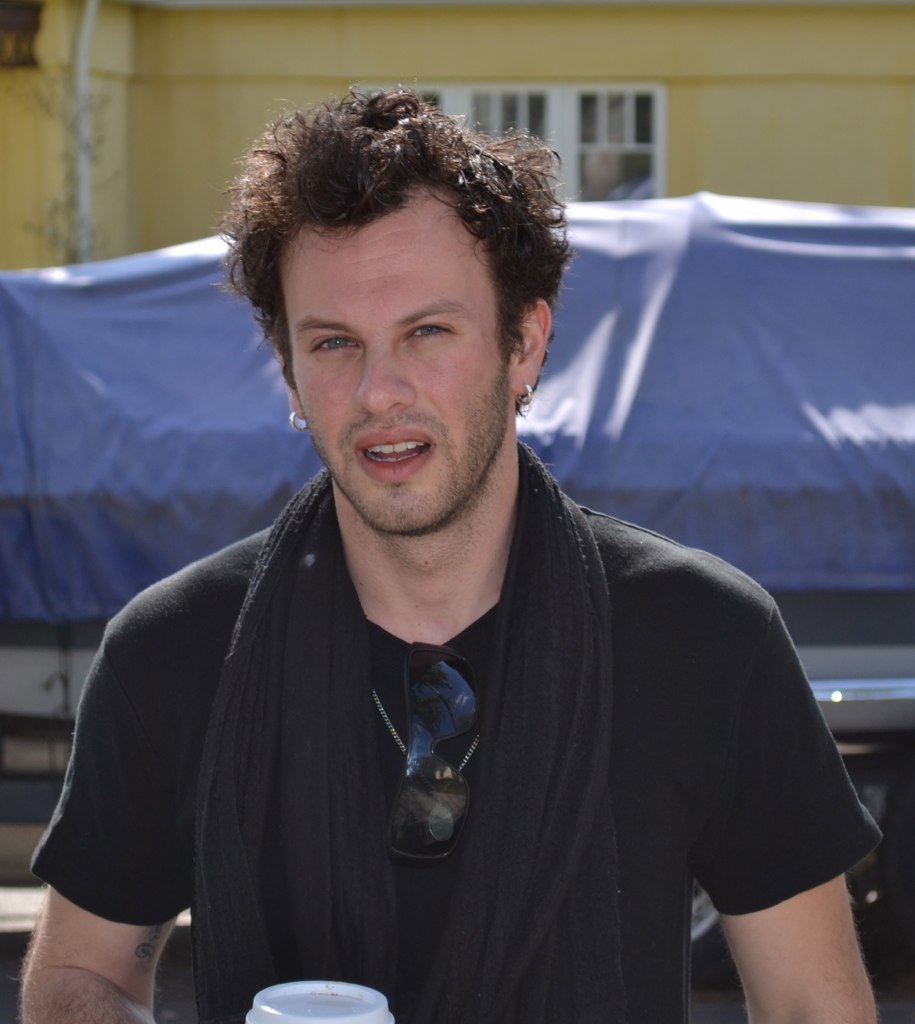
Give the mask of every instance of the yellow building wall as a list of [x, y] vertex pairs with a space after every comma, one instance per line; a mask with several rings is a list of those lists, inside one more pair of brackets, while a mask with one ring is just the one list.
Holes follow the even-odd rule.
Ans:
[[31, 69], [18, 69], [5, 72], [0, 80], [0, 138], [8, 141], [0, 157], [0, 266], [38, 266], [56, 262], [58, 251], [53, 242], [57, 214], [52, 198], [61, 195], [64, 187], [63, 165], [60, 159], [63, 143], [50, 117], [45, 115], [46, 94], [50, 86], [39, 72]]
[[[94, 178], [100, 255], [159, 247], [213, 232], [238, 158], [267, 121], [281, 110], [341, 93], [351, 82], [458, 83], [472, 80], [500, 83], [643, 82], [664, 87], [667, 96], [666, 193], [686, 194], [700, 190], [852, 204], [911, 205], [915, 199], [915, 3], [900, 6], [702, 5], [687, 7], [597, 5], [505, 6], [323, 7], [181, 10], [105, 2], [93, 46], [94, 86], [103, 102], [97, 118], [103, 134]], [[18, 127], [27, 141], [17, 170], [0, 154], [0, 171], [35, 209], [55, 188], [55, 143], [35, 128]], [[24, 232], [14, 228], [0, 236], [0, 265], [20, 266], [39, 261]], [[46, 12], [57, 10], [56, 61], [66, 67], [63, 41], [80, 5], [71, 0], [48, 0]], [[14, 117], [3, 98], [4, 73], [0, 72], [0, 126]]]
[[[18, 268], [67, 262], [72, 257], [76, 240], [72, 214], [75, 198], [74, 160], [74, 97], [72, 55], [82, 4], [74, 0], [51, 0], [44, 5], [37, 47], [38, 69], [0, 69], [0, 138], [10, 141], [0, 149], [0, 267]], [[94, 125], [92, 171], [96, 254], [99, 258], [128, 252], [138, 241], [126, 218], [131, 190], [129, 150], [126, 146], [132, 66], [132, 11], [127, 7], [103, 5], [92, 45], [91, 105]]]
[[914, 119], [911, 84], [835, 81], [826, 83], [787, 79], [759, 84], [733, 81], [680, 86], [671, 98], [670, 177], [672, 191], [685, 193], [701, 189], [727, 194], [752, 195], [841, 204], [910, 205], [913, 199], [912, 130]]
[[38, 44], [39, 68], [0, 69], [0, 171], [0, 265], [17, 267], [46, 265], [59, 260], [61, 235], [65, 233], [66, 151], [64, 112], [70, 83], [62, 69], [67, 35], [68, 4], [62, 3], [43, 13]]

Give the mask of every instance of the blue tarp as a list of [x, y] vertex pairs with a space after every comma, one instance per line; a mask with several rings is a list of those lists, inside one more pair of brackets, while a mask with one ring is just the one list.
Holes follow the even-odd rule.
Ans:
[[[773, 589], [915, 589], [915, 212], [701, 196], [571, 207], [572, 237], [578, 254], [564, 285], [549, 362], [523, 434], [578, 500], [720, 554]], [[283, 381], [244, 303], [220, 290], [222, 243], [214, 239], [128, 258], [46, 271], [0, 274], [0, 619], [32, 619], [60, 623], [109, 616], [147, 583], [263, 525], [319, 464], [308, 442], [289, 431]]]

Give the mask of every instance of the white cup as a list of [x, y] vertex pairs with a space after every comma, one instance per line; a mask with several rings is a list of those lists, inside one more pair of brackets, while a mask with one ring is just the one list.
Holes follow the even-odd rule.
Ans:
[[326, 1022], [341, 1024], [348, 1022], [355, 1024], [394, 1024], [394, 1019], [389, 1010], [386, 998], [381, 992], [359, 985], [342, 982], [320, 981], [300, 981], [275, 985], [257, 993], [246, 1019], [247, 1024], [320, 1024]]

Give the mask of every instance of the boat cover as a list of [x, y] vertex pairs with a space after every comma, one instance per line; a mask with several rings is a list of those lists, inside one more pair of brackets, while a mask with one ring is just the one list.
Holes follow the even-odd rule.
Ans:
[[[563, 487], [579, 501], [721, 555], [775, 590], [915, 589], [915, 211], [765, 201], [701, 194], [687, 198], [573, 205], [570, 214], [576, 258], [565, 279], [550, 358], [522, 436], [550, 465]], [[244, 302], [220, 289], [223, 242], [209, 239], [160, 251], [79, 266], [0, 274], [0, 619], [63, 623], [109, 617], [145, 585], [264, 525], [319, 465], [308, 439], [292, 432], [280, 373]]]

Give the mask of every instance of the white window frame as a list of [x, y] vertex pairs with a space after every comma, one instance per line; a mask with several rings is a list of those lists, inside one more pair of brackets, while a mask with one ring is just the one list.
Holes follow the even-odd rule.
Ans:
[[[622, 152], [642, 151], [649, 147], [652, 154], [653, 194], [656, 198], [666, 196], [667, 168], [667, 91], [661, 83], [603, 80], [570, 84], [528, 81], [512, 83], [483, 81], [462, 83], [427, 81], [404, 82], [419, 93], [433, 93], [439, 96], [442, 107], [448, 114], [471, 116], [473, 93], [486, 92], [497, 97], [507, 94], [542, 93], [546, 96], [546, 140], [561, 156], [564, 197], [569, 200], [578, 200], [581, 190], [579, 159], [580, 152], [579, 131], [580, 96], [593, 93], [603, 97], [612, 93], [652, 95], [653, 143], [636, 146], [627, 141], [619, 147]], [[396, 84], [364, 83], [362, 89], [389, 88]]]

